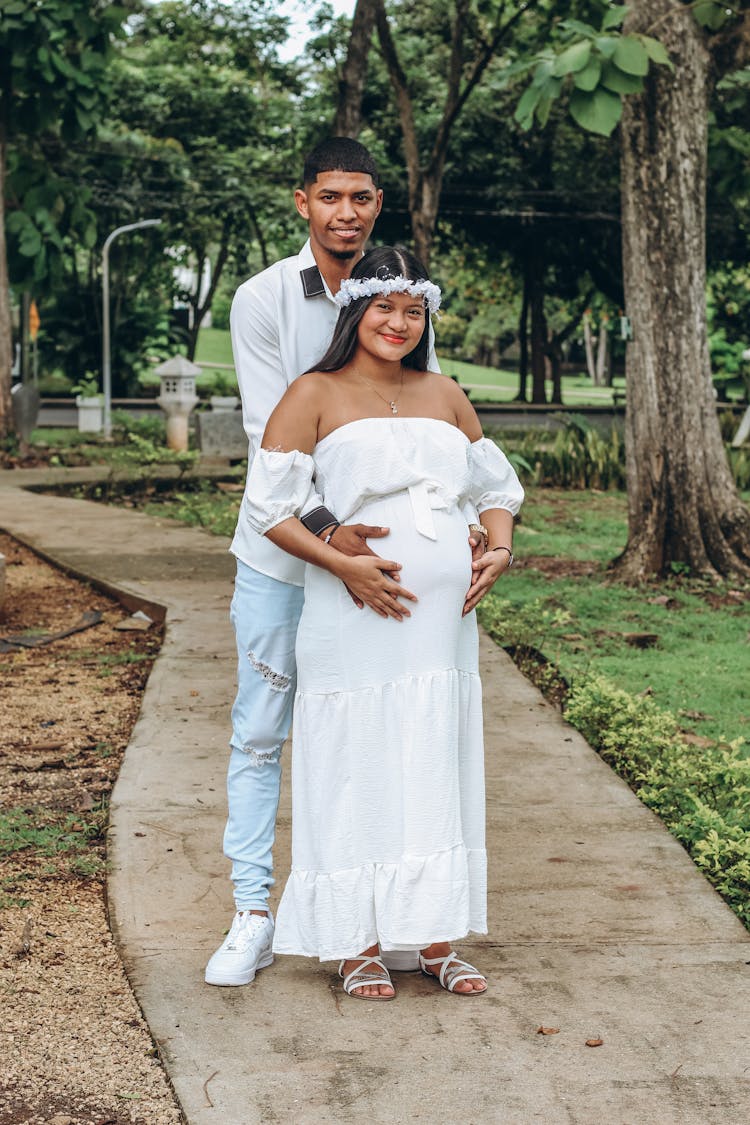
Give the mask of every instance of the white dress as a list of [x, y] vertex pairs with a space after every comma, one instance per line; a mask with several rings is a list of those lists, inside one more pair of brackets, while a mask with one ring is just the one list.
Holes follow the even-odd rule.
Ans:
[[466, 507], [519, 509], [524, 494], [511, 465], [493, 442], [484, 439], [472, 444], [456, 426], [430, 418], [371, 418], [346, 423], [318, 443], [312, 455], [259, 450], [251, 470], [246, 513], [261, 534], [301, 510], [314, 472], [318, 492], [340, 521], [390, 527], [390, 535], [372, 543], [379, 555], [402, 563], [401, 580], [420, 600], [409, 604], [411, 617], [400, 622], [355, 606], [341, 581], [312, 564], [306, 569], [305, 602], [297, 639], [298, 680], [293, 723], [293, 866], [277, 913], [274, 951], [330, 959], [351, 957], [378, 941], [383, 949], [413, 949], [486, 931], [486, 871], [482, 713], [476, 614], [460, 615], [471, 575]]

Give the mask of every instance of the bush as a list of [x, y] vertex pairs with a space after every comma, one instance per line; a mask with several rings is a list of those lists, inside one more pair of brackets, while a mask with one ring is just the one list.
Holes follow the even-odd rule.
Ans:
[[630, 785], [642, 801], [657, 814], [744, 923], [750, 927], [750, 760], [742, 755], [743, 740], [697, 748], [682, 741], [675, 717], [660, 709], [650, 700], [630, 695], [602, 677], [593, 676], [574, 685], [567, 702], [565, 717]]

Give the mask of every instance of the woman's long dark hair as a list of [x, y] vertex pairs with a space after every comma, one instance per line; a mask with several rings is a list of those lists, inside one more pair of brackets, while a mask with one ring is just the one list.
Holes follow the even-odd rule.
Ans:
[[[350, 362], [355, 352], [358, 341], [358, 326], [368, 307], [376, 297], [355, 299], [340, 311], [331, 343], [320, 362], [311, 367], [311, 371], [335, 372]], [[419, 260], [405, 248], [395, 247], [377, 247], [366, 253], [353, 269], [351, 279], [402, 276], [411, 281], [429, 280], [427, 272]], [[426, 311], [424, 329], [418, 345], [402, 360], [403, 366], [422, 371], [426, 371], [429, 346], [429, 315]]]

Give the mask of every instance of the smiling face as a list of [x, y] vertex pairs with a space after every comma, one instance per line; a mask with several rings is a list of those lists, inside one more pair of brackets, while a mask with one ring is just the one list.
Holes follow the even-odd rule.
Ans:
[[360, 348], [376, 358], [389, 361], [400, 361], [417, 347], [426, 329], [426, 311], [423, 298], [396, 292], [385, 296], [377, 296], [373, 298], [359, 323], [358, 340]]
[[357, 172], [327, 171], [319, 174], [316, 180], [295, 192], [295, 203], [300, 214], [309, 224], [310, 239], [314, 254], [324, 254], [339, 260], [349, 260], [361, 255], [382, 205], [383, 192], [376, 188], [369, 174]]

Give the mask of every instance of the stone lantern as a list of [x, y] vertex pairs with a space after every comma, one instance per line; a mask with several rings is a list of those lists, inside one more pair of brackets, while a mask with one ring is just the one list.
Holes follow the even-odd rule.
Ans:
[[161, 381], [161, 389], [157, 402], [167, 415], [166, 424], [167, 445], [171, 449], [185, 452], [188, 448], [188, 420], [191, 412], [198, 402], [195, 380], [201, 369], [182, 356], [176, 356], [157, 367], [156, 372]]

